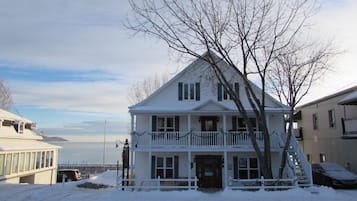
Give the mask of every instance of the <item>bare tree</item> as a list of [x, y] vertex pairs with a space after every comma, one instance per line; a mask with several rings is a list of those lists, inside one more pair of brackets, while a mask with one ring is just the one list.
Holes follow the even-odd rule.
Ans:
[[[307, 20], [314, 9], [314, 4], [307, 0], [224, 0], [220, 1], [206, 0], [189, 0], [185, 1], [175, 0], [163, 0], [159, 1], [149, 0], [143, 0], [139, 3], [132, 0], [129, 0], [133, 13], [132, 18], [128, 20], [127, 27], [135, 32], [147, 34], [166, 42], [168, 47], [180, 53], [204, 60], [209, 64], [216, 77], [223, 86], [233, 100], [238, 110], [246, 121], [251, 140], [261, 166], [263, 177], [272, 178], [271, 160], [270, 139], [265, 112], [265, 97], [267, 74], [277, 58], [294, 42], [298, 40], [298, 36], [303, 30]], [[249, 119], [246, 109], [243, 105], [241, 100], [225, 76], [219, 64], [221, 60], [229, 64], [232, 69], [240, 75], [245, 83], [244, 87], [249, 103], [255, 114], [264, 137], [264, 149], [260, 150], [254, 134], [253, 126]], [[262, 94], [256, 94], [249, 78], [258, 79], [262, 90]]]
[[286, 153], [288, 150], [293, 133], [294, 114], [295, 108], [298, 104], [308, 92], [312, 85], [323, 76], [325, 72], [331, 69], [331, 58], [337, 54], [331, 41], [324, 45], [320, 44], [306, 42], [298, 45], [291, 45], [290, 50], [283, 54], [282, 54], [275, 60], [274, 65], [271, 69], [268, 75], [269, 84], [274, 92], [282, 103], [286, 104], [290, 107], [290, 111], [287, 117], [288, 132], [287, 139], [284, 146], [283, 154], [279, 171], [279, 176], [281, 179], [286, 163], [287, 157]]
[[128, 93], [128, 98], [131, 104], [133, 104], [137, 103], [141, 101], [147, 97], [160, 87], [167, 82], [169, 78], [169, 74], [165, 73], [160, 76], [156, 75], [148, 77], [141, 81], [134, 84], [129, 88]]
[[3, 80], [0, 80], [0, 108], [3, 109], [9, 109], [12, 104], [12, 97], [10, 89], [6, 86]]

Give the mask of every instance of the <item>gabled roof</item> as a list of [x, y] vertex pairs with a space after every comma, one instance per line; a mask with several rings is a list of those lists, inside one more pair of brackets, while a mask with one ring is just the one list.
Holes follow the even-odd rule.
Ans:
[[232, 108], [229, 108], [211, 99], [207, 101], [191, 109], [191, 110], [196, 111], [232, 111]]
[[138, 103], [131, 106], [129, 106], [129, 110], [130, 109], [134, 107], [141, 106], [145, 104], [147, 102], [153, 97], [154, 97], [159, 94], [166, 88], [172, 84], [170, 83], [172, 83], [179, 79], [188, 71], [195, 66], [196, 66], [197, 63], [202, 62], [202, 60], [196, 59], [190, 64], [176, 75], [163, 85], [155, 91], [150, 95], [143, 100]]
[[[136, 112], [140, 110], [144, 112], [154, 111], [156, 107], [144, 105], [147, 103], [152, 99], [157, 96], [164, 90], [172, 84], [178, 80], [188, 72], [193, 71], [195, 67], [197, 67], [200, 62], [205, 63], [207, 63], [206, 62], [200, 59], [196, 59], [190, 64], [162, 86], [145, 99], [138, 103], [129, 107], [129, 112], [133, 111], [137, 111]], [[167, 108], [156, 108], [162, 111], [164, 110], [167, 111], [173, 111], [190, 109], [197, 110], [201, 109], [204, 107], [208, 107], [209, 105], [214, 106], [211, 104], [215, 104], [216, 107], [223, 107], [220, 109], [234, 111], [238, 110], [234, 107], [235, 108], [229, 108], [216, 102], [212, 100], [210, 100], [198, 106], [197, 105], [193, 108], [171, 108], [173, 107]], [[289, 111], [289, 107], [281, 103], [267, 93], [265, 93], [266, 95], [266, 100], [270, 100], [274, 105], [273, 107], [266, 107], [268, 112], [269, 111], [278, 111], [280, 112], [285, 111]], [[261, 92], [261, 90], [257, 85], [250, 81], [250, 83], [254, 91]], [[217, 55], [212, 52], [213, 56], [214, 56], [218, 59], [221, 59]], [[226, 65], [228, 66], [229, 64], [223, 61], [222, 65]], [[207, 53], [206, 53], [201, 56], [203, 57], [207, 55]]]

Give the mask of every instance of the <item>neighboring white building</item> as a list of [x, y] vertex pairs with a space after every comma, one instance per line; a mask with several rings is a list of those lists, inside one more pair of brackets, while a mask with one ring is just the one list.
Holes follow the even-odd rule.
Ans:
[[[191, 179], [197, 177], [199, 181], [198, 186], [204, 188], [224, 188], [232, 184], [232, 180], [256, 179], [261, 177], [260, 165], [250, 141], [244, 120], [239, 113], [235, 105], [214, 76], [210, 73], [211, 69], [203, 60], [196, 60], [146, 99], [135, 105], [129, 107], [132, 125], [131, 144], [132, 155], [131, 162], [134, 169], [135, 185], [140, 185], [141, 180], [160, 177], [164, 178]], [[266, 117], [270, 131], [274, 177], [278, 177], [278, 171], [282, 154], [282, 148], [284, 136], [284, 114], [290, 110], [267, 94], [266, 99]], [[221, 68], [229, 78], [235, 88], [253, 121], [256, 121], [253, 111], [249, 105], [244, 88], [244, 84], [240, 76], [224, 62], [220, 62]], [[291, 158], [301, 157], [299, 167], [305, 166], [303, 171], [311, 172], [311, 169], [294, 138], [295, 147], [290, 153]], [[263, 139], [259, 127], [256, 123], [256, 139]], [[308, 172], [304, 177], [306, 183], [311, 183], [311, 176]], [[285, 177], [295, 177], [294, 173], [286, 171]], [[253, 85], [257, 94], [262, 93], [259, 88]], [[263, 146], [263, 140], [258, 140], [259, 146]], [[185, 184], [191, 185], [191, 181]]]
[[58, 152], [59, 147], [42, 141], [42, 137], [34, 133], [34, 125], [31, 121], [4, 110], [0, 109], [0, 182], [15, 183], [46, 184], [51, 184], [56, 183]]
[[304, 151], [311, 163], [326, 162], [332, 162], [337, 163], [357, 173], [357, 159], [356, 155], [357, 151], [357, 86], [355, 86], [350, 88], [305, 104], [297, 108], [298, 113], [296, 115], [299, 128], [300, 143]]

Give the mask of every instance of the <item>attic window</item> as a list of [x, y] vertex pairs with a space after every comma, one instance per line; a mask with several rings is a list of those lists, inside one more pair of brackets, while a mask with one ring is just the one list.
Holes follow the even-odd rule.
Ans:
[[13, 123], [13, 125], [17, 133], [22, 134], [23, 134], [25, 125], [24, 122], [16, 121]]
[[12, 126], [13, 125], [13, 121], [7, 120], [3, 120], [2, 122], [2, 126]]
[[[217, 93], [218, 101], [227, 100], [232, 100], [232, 96], [231, 98], [228, 93], [225, 89], [223, 85], [220, 83], [218, 83], [217, 88]], [[235, 93], [239, 96], [239, 83], [235, 82], [234, 84], [234, 89]], [[233, 85], [231, 85], [232, 86], [233, 88]]]
[[199, 101], [200, 99], [200, 83], [185, 83], [179, 82], [178, 85], [178, 99], [179, 101], [186, 100], [194, 100]]

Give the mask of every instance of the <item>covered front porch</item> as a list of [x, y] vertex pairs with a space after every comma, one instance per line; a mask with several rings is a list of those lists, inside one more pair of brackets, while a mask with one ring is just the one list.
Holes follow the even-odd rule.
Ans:
[[[252, 145], [251, 138], [254, 137], [258, 145], [262, 147], [264, 143], [264, 138], [257, 121], [253, 114], [249, 120], [253, 126], [254, 132], [252, 136], [247, 130], [247, 123], [245, 119], [233, 112], [219, 113], [205, 113], [190, 113], [184, 114], [180, 113], [172, 114], [150, 114], [132, 115], [132, 130], [131, 134], [132, 138], [132, 147], [137, 150], [162, 149], [181, 149], [185, 150], [225, 149], [245, 149], [252, 150]], [[280, 115], [275, 115], [272, 113], [266, 116], [268, 123], [268, 128], [270, 132], [271, 149], [279, 149], [280, 143], [278, 134], [285, 132], [279, 129], [283, 128], [284, 121]]]

